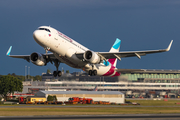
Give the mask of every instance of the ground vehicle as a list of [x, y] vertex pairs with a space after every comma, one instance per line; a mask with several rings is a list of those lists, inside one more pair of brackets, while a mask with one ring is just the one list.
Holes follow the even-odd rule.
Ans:
[[20, 104], [25, 104], [26, 102], [26, 98], [21, 96], [22, 97], [18, 97], [19, 103]]
[[69, 100], [69, 103], [74, 104], [80, 103], [80, 98], [78, 97], [71, 97], [73, 98], [69, 98], [68, 102]]
[[75, 97], [71, 97], [73, 98], [69, 98], [69, 103], [78, 104], [76, 103], [85, 104], [92, 104], [93, 103], [93, 99], [91, 98], [83, 98]]

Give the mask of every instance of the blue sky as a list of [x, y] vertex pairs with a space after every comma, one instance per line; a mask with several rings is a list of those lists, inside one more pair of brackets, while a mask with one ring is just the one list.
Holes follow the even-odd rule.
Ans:
[[[9, 73], [14, 73], [18, 75], [25, 75], [25, 66], [30, 66], [30, 75], [40, 75], [48, 69], [55, 71], [55, 66], [50, 63], [46, 66], [41, 67], [25, 61], [26, 60], [11, 58], [6, 56], [6, 52], [11, 44], [13, 46], [11, 54], [16, 54], [25, 55], [30, 54], [33, 52], [45, 53], [44, 49], [35, 42], [32, 35], [34, 30], [36, 30], [40, 25], [45, 25], [53, 27], [80, 43], [93, 51], [108, 52], [116, 39], [117, 38], [122, 39], [120, 51], [141, 50], [162, 49], [166, 48], [172, 39], [174, 40], [171, 50], [165, 53], [161, 53], [144, 56], [140, 59], [136, 57], [132, 58], [125, 58], [118, 62], [117, 68], [142, 69], [180, 69], [180, 62], [179, 64], [180, 56], [179, 52], [180, 50], [180, 33], [179, 35], [180, 29], [180, 1], [178, 0], [110, 0], [37, 0], [0, 0], [0, 36], [1, 34], [0, 53], [1, 58], [0, 61], [0, 75], [6, 75]], [[70, 72], [81, 71], [81, 70], [72, 68], [62, 63], [59, 68], [60, 69], [69, 70]]]

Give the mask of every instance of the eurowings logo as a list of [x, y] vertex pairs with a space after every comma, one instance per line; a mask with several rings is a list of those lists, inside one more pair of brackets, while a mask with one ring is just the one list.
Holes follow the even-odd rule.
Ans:
[[122, 40], [117, 39], [116, 40], [113, 46], [114, 49], [118, 49], [120, 47], [121, 41]]

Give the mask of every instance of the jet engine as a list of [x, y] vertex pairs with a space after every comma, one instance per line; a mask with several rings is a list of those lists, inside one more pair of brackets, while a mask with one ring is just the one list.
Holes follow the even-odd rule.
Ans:
[[100, 63], [100, 57], [98, 56], [99, 55], [94, 52], [89, 50], [87, 50], [84, 54], [83, 56], [85, 60], [93, 64]]
[[38, 66], [42, 66], [46, 65], [47, 61], [46, 63], [46, 59], [44, 59], [42, 54], [34, 52], [34, 54], [33, 52], [30, 56], [30, 59], [32, 63]]

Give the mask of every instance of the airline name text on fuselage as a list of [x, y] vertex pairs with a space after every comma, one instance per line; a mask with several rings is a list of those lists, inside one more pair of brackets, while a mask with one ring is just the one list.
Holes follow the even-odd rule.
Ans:
[[58, 31], [57, 31], [60, 37], [64, 38], [66, 40], [77, 47], [83, 50], [84, 51], [86, 51], [83, 47], [74, 43], [72, 39], [62, 33]]
[[73, 40], [67, 36], [62, 33], [58, 31], [57, 31], [60, 36], [68, 40], [70, 41], [68, 42], [73, 42]]

